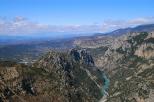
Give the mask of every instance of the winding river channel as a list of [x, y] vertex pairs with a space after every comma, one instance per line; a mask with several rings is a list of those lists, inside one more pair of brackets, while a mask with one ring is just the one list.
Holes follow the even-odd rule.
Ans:
[[106, 102], [108, 94], [108, 92], [107, 92], [109, 88], [110, 82], [109, 78], [107, 77], [105, 73], [102, 73], [103, 78], [103, 82], [104, 84], [102, 86], [102, 97], [100, 101], [98, 102]]
[[103, 73], [104, 85], [103, 83], [102, 91], [103, 95], [108, 95], [108, 93], [107, 92], [110, 84], [110, 80], [108, 78], [105, 73]]

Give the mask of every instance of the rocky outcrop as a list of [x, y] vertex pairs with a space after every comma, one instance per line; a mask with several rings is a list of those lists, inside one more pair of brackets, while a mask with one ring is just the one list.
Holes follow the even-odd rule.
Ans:
[[74, 58], [75, 61], [79, 61], [84, 64], [94, 66], [94, 64], [95, 66], [94, 61], [92, 57], [87, 51], [87, 50], [84, 49], [80, 50], [74, 49], [70, 51], [70, 55]]
[[146, 38], [144, 43], [139, 46], [138, 47], [136, 51], [135, 50], [135, 55], [140, 56], [138, 57], [148, 58], [146, 59], [151, 58], [153, 58], [154, 56], [154, 33], [150, 33]]
[[146, 44], [142, 44], [135, 52], [135, 56], [136, 55], [140, 57], [146, 58], [150, 58], [154, 57], [154, 44], [150, 43], [151, 44], [144, 43]]

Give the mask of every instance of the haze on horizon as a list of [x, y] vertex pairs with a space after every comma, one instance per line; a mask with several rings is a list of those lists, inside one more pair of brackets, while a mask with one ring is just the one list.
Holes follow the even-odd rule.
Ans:
[[151, 14], [154, 10], [153, 6], [154, 2], [153, 0], [1, 0], [0, 3], [0, 35], [26, 35], [30, 36], [35, 35], [42, 35], [44, 36], [46, 34], [52, 36], [60, 36], [70, 34], [72, 37], [72, 34], [77, 35], [86, 35], [94, 33], [106, 32], [121, 28], [130, 27], [139, 25], [144, 24], [149, 24], [154, 23], [154, 14]]

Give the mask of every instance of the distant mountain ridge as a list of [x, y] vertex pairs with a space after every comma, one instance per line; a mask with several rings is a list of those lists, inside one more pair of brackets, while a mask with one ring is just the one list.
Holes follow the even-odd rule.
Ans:
[[[144, 25], [140, 25], [135, 27], [131, 27], [118, 29], [108, 33], [105, 33], [105, 35], [118, 36], [129, 33], [136, 32], [149, 32], [154, 31], [154, 24], [148, 24]], [[100, 33], [99, 35], [101, 35]]]
[[114, 41], [116, 37], [124, 36], [124, 35], [143, 32], [149, 32], [147, 33], [154, 31], [154, 24], [149, 24], [145, 25], [140, 25], [136, 27], [132, 28], [128, 27], [130, 28], [118, 29], [108, 33], [101, 33], [93, 35], [93, 36], [81, 38], [75, 40], [74, 42], [75, 44], [73, 45], [79, 46], [83, 48], [97, 48], [103, 46], [110, 46]]

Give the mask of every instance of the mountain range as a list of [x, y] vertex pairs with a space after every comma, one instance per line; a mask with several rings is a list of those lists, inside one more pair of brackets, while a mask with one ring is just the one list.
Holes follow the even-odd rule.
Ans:
[[148, 25], [143, 25], [132, 28], [120, 29], [109, 33], [103, 34], [96, 34], [92, 36], [79, 37], [68, 39], [60, 40], [44, 41], [37, 43], [29, 43], [10, 45], [0, 46], [0, 59], [1, 57], [0, 66], [0, 101], [5, 102], [11, 101], [16, 102], [154, 102], [154, 27], [153, 23]]
[[[144, 32], [142, 31], [149, 32], [153, 30], [154, 30], [154, 24], [150, 24], [146, 25], [142, 25], [132, 28], [119, 29], [109, 33], [103, 34], [104, 33], [95, 34], [92, 36], [84, 36], [71, 38], [59, 39], [50, 39], [50, 37], [48, 38], [33, 38], [33, 36], [31, 40], [31, 37], [16, 37], [10, 38], [9, 36], [0, 38], [0, 42], [4, 42], [2, 43], [0, 43], [0, 59], [6, 60], [5, 59], [22, 61], [25, 60], [27, 61], [27, 57], [32, 60], [36, 60], [40, 55], [44, 54], [50, 50], [50, 49], [61, 50], [67, 50], [69, 49], [77, 46], [85, 48], [88, 47], [94, 47], [94, 48], [102, 46], [103, 43], [106, 46], [110, 45], [110, 43], [112, 43], [115, 37], [116, 37], [127, 34], [133, 32]], [[6, 42], [5, 44], [3, 43]], [[14, 42], [16, 43], [11, 43]], [[22, 38], [22, 42], [21, 40]], [[9, 54], [8, 52], [9, 50]], [[29, 60], [28, 62], [30, 62]], [[24, 39], [26, 40], [23, 40]], [[10, 43], [7, 43], [8, 42]]]

